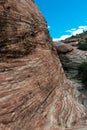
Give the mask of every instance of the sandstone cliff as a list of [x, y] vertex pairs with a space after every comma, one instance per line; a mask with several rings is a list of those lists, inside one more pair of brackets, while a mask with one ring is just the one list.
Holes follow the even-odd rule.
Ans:
[[75, 92], [74, 88], [71, 85], [66, 78], [59, 59], [55, 50], [51, 44], [52, 42], [47, 29], [47, 26], [44, 19], [41, 15], [35, 4], [32, 0], [2, 0], [0, 3], [0, 130], [66, 130], [74, 130], [76, 129], [81, 130], [87, 129], [86, 118], [86, 110], [84, 106], [80, 104], [76, 101]]

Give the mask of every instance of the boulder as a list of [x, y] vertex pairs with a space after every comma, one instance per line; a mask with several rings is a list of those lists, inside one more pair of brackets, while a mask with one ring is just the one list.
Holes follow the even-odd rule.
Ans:
[[56, 48], [58, 53], [63, 53], [64, 54], [68, 52], [70, 52], [74, 49], [73, 48], [71, 45], [60, 42], [54, 42], [53, 44]]

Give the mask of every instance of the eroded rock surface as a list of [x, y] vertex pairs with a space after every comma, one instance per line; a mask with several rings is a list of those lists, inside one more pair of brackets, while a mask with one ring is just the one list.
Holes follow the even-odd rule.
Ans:
[[72, 130], [79, 129], [83, 130], [87, 128], [86, 115], [86, 109], [83, 105], [78, 103], [76, 97], [76, 93], [72, 85], [68, 82], [66, 78], [59, 59], [55, 50], [51, 45], [52, 41], [47, 30], [47, 26], [43, 18], [32, 0], [2, 0], [0, 3], [0, 130], [65, 130], [63, 129]]

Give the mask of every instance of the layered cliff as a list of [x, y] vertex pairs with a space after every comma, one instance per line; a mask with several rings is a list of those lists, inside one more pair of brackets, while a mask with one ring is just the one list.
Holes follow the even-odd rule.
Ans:
[[68, 130], [83, 129], [87, 129], [86, 118], [86, 108], [82, 105], [77, 102], [75, 94], [76, 94], [75, 90], [67, 80], [66, 78], [59, 59], [57, 55], [56, 50], [53, 48], [51, 39], [48, 32], [46, 23], [44, 19], [41, 15], [35, 4], [32, 0], [2, 0], [0, 3], [0, 130], [62, 130], [66, 129]]
[[21, 57], [28, 54], [32, 52], [32, 48], [34, 52], [34, 50], [40, 41], [44, 47], [45, 46], [48, 44], [43, 44], [44, 42], [49, 41], [49, 37], [47, 29], [47, 26], [44, 19], [41, 15], [37, 8], [32, 1], [33, 0], [23, 0], [25, 1], [20, 0], [19, 2], [16, 0], [13, 1], [9, 0], [3, 0], [1, 1], [0, 2], [0, 60], [2, 57], [2, 59], [6, 57], [9, 58], [16, 58]]

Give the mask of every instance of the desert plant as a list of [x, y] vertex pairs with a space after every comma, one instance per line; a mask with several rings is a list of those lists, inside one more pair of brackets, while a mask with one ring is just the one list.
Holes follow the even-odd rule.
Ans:
[[82, 81], [86, 86], [87, 84], [87, 62], [84, 62], [80, 64], [78, 68], [78, 74], [80, 77]]
[[82, 50], [87, 51], [87, 41], [81, 43], [79, 43], [78, 48], [78, 49]]

